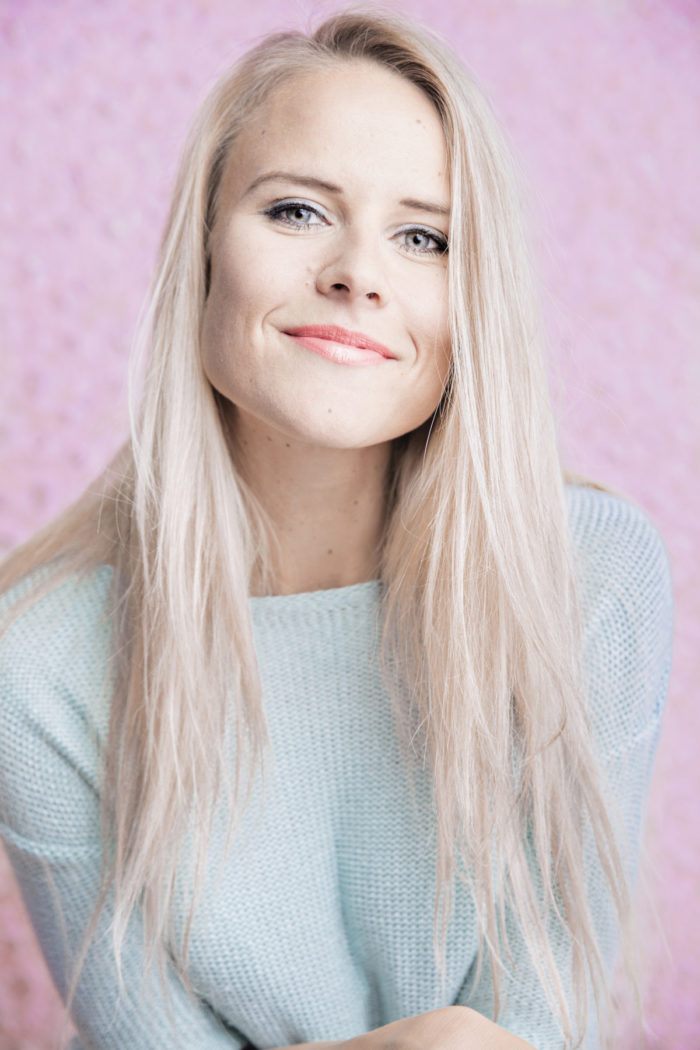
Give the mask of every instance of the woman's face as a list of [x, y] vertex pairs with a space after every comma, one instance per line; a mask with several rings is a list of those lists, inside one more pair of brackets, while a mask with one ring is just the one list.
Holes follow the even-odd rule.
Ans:
[[[231, 421], [238, 432], [254, 422], [292, 439], [333, 448], [357, 448], [382, 443], [414, 429], [430, 417], [439, 403], [449, 368], [446, 252], [450, 199], [447, 152], [440, 120], [430, 101], [415, 85], [376, 63], [355, 60], [327, 70], [301, 75], [274, 92], [239, 136], [224, 168], [219, 206], [211, 243], [211, 280], [202, 329], [203, 366], [210, 383], [232, 404]], [[382, 345], [383, 353], [367, 348], [368, 340]]]

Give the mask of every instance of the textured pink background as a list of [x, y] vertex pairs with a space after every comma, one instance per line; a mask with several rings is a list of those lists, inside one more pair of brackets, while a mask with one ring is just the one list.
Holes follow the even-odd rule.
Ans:
[[[677, 626], [671, 693], [650, 805], [647, 839], [666, 947], [642, 906], [649, 972], [647, 1048], [700, 1049], [700, 761], [700, 661], [700, 483], [700, 206], [697, 139], [700, 128], [700, 7], [695, 0], [641, 0], [635, 3], [538, 0], [452, 0], [433, 12], [428, 0], [393, 5], [424, 18], [446, 35], [485, 85], [505, 123], [531, 182], [563, 444], [570, 466], [626, 490], [652, 514], [669, 547], [675, 582]], [[329, 13], [336, 5], [242, 0], [114, 0], [106, 5], [87, 0], [0, 0], [0, 162], [2, 406], [0, 417], [0, 552], [29, 535], [79, 493], [121, 441], [126, 428], [125, 377], [129, 341], [151, 269], [181, 144], [196, 103], [229, 61], [267, 30], [305, 25], [310, 15]], [[5, 861], [0, 853], [0, 1050], [45, 1050], [57, 1023], [57, 1003]], [[634, 1045], [629, 1032], [618, 1044], [624, 1050]]]

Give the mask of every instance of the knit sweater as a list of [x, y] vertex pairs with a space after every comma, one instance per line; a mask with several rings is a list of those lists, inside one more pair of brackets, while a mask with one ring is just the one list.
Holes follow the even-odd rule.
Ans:
[[[477, 920], [468, 888], [457, 880], [447, 943], [447, 998], [443, 1002], [433, 946], [436, 843], [429, 774], [418, 776], [412, 802], [390, 702], [381, 681], [377, 661], [379, 580], [335, 589], [249, 599], [272, 754], [266, 757], [264, 808], [257, 787], [217, 883], [225, 822], [216, 823], [208, 858], [207, 881], [192, 933], [187, 973], [200, 998], [190, 998], [172, 970], [165, 995], [154, 971], [144, 972], [140, 913], [134, 912], [124, 948], [121, 995], [108, 933], [90, 950], [72, 1014], [83, 1050], [237, 1050], [247, 1043], [263, 1048], [313, 1041], [345, 1039], [449, 1003], [464, 1004], [492, 1017], [492, 989], [488, 971], [476, 985]], [[65, 995], [69, 954], [78, 945], [95, 902], [100, 864], [99, 795], [100, 742], [105, 739], [106, 713], [98, 703], [109, 655], [109, 622], [102, 618], [112, 569], [104, 565], [82, 580], [62, 583], [17, 618], [0, 645], [0, 831], [50, 970], [61, 994]], [[639, 508], [606, 493], [571, 485], [567, 497], [583, 603], [589, 707], [596, 745], [636, 851], [639, 844], [652, 763], [658, 741], [670, 669], [673, 607], [668, 557], [656, 528]], [[506, 1001], [497, 1022], [542, 1050], [561, 1048], [564, 1040], [512, 915], [507, 916], [512, 955], [501, 982]], [[593, 863], [589, 872], [593, 914], [610, 968], [614, 962], [617, 936], [599, 872]], [[560, 939], [554, 948], [566, 983], [567, 944]], [[593, 1020], [584, 1044], [590, 1050], [599, 1045]], [[1, 598], [0, 611], [11, 605], [18, 588]], [[106, 907], [100, 930], [107, 931], [110, 911]], [[180, 921], [189, 902], [178, 897]]]

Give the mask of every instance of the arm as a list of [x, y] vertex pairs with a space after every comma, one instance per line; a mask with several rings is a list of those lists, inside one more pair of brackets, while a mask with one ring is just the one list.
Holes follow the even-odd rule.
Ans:
[[[657, 530], [640, 510], [608, 495], [596, 497], [595, 512], [579, 518], [575, 533], [580, 557], [580, 576], [584, 626], [584, 660], [589, 680], [588, 699], [596, 749], [609, 784], [612, 813], [625, 833], [628, 876], [633, 883], [637, 870], [646, 800], [668, 687], [672, 646], [673, 604], [669, 561]], [[546, 998], [512, 914], [507, 916], [507, 927], [516, 965], [502, 979], [508, 1002], [498, 1022], [533, 1043], [540, 1050], [559, 1050], [564, 1040], [546, 1004]], [[587, 872], [592, 912], [607, 971], [611, 977], [616, 958], [618, 937], [616, 919], [597, 860], [591, 848]], [[493, 1016], [492, 993], [488, 974], [476, 990], [469, 973], [456, 1001]], [[567, 980], [570, 955], [568, 939], [563, 935], [553, 946], [569, 1003], [573, 997]], [[586, 1050], [595, 1050], [599, 1045], [598, 1023], [592, 1008], [583, 1045]]]
[[297, 1044], [293, 1047], [278, 1047], [274, 1050], [384, 1050], [414, 1050], [425, 1047], [431, 1050], [534, 1050], [532, 1046], [475, 1011], [468, 1008], [452, 1005], [395, 1021], [350, 1039], [331, 1042], [317, 1042]]
[[[98, 786], [98, 748], [87, 697], [98, 695], [105, 663], [96, 658], [100, 607], [93, 593], [82, 616], [67, 615], [65, 596], [59, 607], [49, 595], [17, 620], [0, 645], [0, 831], [54, 982], [64, 1000], [71, 977], [71, 962], [78, 950], [96, 900], [101, 859]], [[173, 969], [167, 975], [168, 996], [164, 996], [156, 970], [144, 972], [140, 915], [134, 914], [122, 952], [124, 991], [120, 992], [108, 928], [111, 912], [107, 906], [84, 967], [71, 1014], [84, 1050], [175, 1050], [237, 1050], [246, 1040], [230, 1030], [204, 1005], [189, 997]]]
[[[227, 1029], [209, 1008], [190, 999], [172, 969], [167, 977], [169, 998], [164, 1000], [156, 970], [143, 973], [141, 924], [138, 918], [131, 924], [122, 955], [124, 990], [120, 991], [108, 933], [109, 911], [100, 924], [98, 945], [90, 951], [79, 983], [71, 1017], [80, 1037], [79, 1047], [71, 1046], [71, 1050], [124, 1050], [127, 1046], [143, 1050], [194, 1050], [238, 1050], [246, 1041]], [[100, 857], [77, 850], [61, 854], [56, 847], [25, 840], [3, 824], [0, 831], [50, 971], [61, 996], [66, 998], [70, 956], [78, 950], [96, 896]]]

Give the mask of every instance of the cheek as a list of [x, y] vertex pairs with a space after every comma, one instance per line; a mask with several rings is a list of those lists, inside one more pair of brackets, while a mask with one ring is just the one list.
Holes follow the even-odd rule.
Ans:
[[437, 406], [448, 378], [451, 363], [450, 328], [445, 274], [445, 280], [437, 279], [428, 286], [415, 287], [413, 299], [405, 303], [413, 322], [412, 327], [417, 354], [417, 365], [420, 378], [418, 385], [427, 405], [432, 403], [431, 411]]
[[213, 284], [205, 304], [201, 332], [201, 359], [203, 371], [211, 384], [217, 391], [231, 400], [235, 394], [234, 384], [240, 375], [242, 363], [238, 349], [241, 343], [239, 326], [243, 324], [244, 320], [238, 307], [239, 299], [233, 288], [229, 294], [223, 294], [220, 284]]
[[239, 349], [256, 308], [255, 289], [259, 287], [258, 279], [245, 268], [237, 264], [237, 259], [230, 258], [216, 261], [212, 271], [211, 287], [205, 304], [201, 332], [202, 361], [210, 381], [214, 382], [212, 371], [219, 375], [232, 356], [239, 358]]
[[421, 422], [430, 417], [436, 409], [443, 395], [449, 370], [449, 362], [444, 356], [439, 359], [434, 358], [430, 363], [426, 372], [422, 378], [420, 390], [420, 395], [417, 399], [416, 407], [418, 415], [422, 416]]

